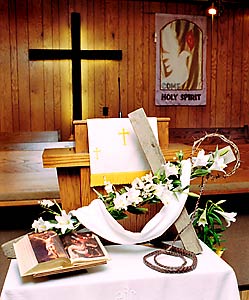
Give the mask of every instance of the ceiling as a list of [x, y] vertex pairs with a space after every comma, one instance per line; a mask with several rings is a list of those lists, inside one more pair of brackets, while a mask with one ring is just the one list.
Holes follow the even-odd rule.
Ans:
[[249, 7], [249, 0], [211, 0], [149, 0], [147, 1], [156, 2], [163, 2], [168, 3], [166, 2], [183, 3], [201, 4], [212, 4], [212, 2], [217, 3], [221, 5], [231, 6], [244, 7]]
[[[167, 2], [174, 2], [191, 3], [200, 3], [198, 4], [211, 3], [209, 4], [213, 3], [211, 2], [218, 3], [225, 5], [233, 5], [248, 6], [249, 8], [249, 1], [247, 0], [220, 0], [216, 1], [208, 0], [184, 0], [186, 1], [180, 0], [172, 0]], [[166, 0], [161, 0], [161, 2], [164, 2]]]

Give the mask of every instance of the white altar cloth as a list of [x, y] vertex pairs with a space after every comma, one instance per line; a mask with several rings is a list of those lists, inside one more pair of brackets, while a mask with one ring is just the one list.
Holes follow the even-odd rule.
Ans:
[[81, 300], [85, 299], [96, 300], [159, 300], [163, 299], [182, 300], [240, 300], [236, 276], [233, 270], [226, 262], [221, 259], [205, 245], [201, 243], [203, 249], [203, 253], [198, 255], [198, 264], [196, 269], [188, 273], [176, 274], [169, 274], [157, 272], [147, 267], [143, 262], [143, 256], [155, 249], [138, 245], [118, 245], [106, 246], [112, 260], [105, 265], [96, 267], [88, 270], [87, 273], [70, 274], [48, 278], [20, 278], [16, 260], [12, 260], [6, 277], [1, 296], [3, 300]]

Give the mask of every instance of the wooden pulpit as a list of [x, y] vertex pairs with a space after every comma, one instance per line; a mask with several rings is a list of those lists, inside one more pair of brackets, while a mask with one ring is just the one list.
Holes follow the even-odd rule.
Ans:
[[[68, 211], [76, 209], [89, 204], [92, 200], [97, 198], [96, 192], [90, 186], [90, 159], [88, 149], [88, 144], [87, 121], [73, 121], [74, 129], [74, 133], [75, 147], [71, 148], [67, 148], [45, 149], [43, 153], [43, 164], [44, 168], [57, 168], [58, 181], [60, 190], [60, 196], [62, 208]], [[159, 144], [163, 156], [166, 161], [171, 160], [175, 157], [177, 151], [183, 150], [186, 158], [191, 154], [192, 147], [180, 144], [169, 145], [169, 137], [168, 133], [170, 118], [158, 118], [157, 120]], [[177, 222], [175, 223], [177, 231], [180, 232], [185, 227], [187, 227], [180, 236], [186, 249], [190, 250], [196, 253], [200, 253], [201, 249], [194, 230], [189, 222], [189, 218], [184, 208], [184, 211]], [[132, 215], [127, 219], [120, 221], [125, 228], [134, 232], [141, 231], [146, 221], [155, 215], [161, 207], [159, 203], [155, 205], [150, 205], [149, 212], [144, 215]], [[96, 189], [100, 192], [102, 192], [104, 188], [98, 187]]]

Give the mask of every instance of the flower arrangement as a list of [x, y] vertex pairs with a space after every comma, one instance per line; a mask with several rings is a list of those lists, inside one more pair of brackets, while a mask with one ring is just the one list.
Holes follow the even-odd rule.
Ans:
[[[225, 250], [225, 248], [221, 246], [221, 243], [225, 241], [222, 238], [222, 232], [224, 232], [231, 224], [231, 222], [235, 222], [236, 213], [234, 212], [229, 213], [224, 211], [221, 206], [226, 200], [221, 200], [215, 203], [211, 200], [208, 200], [206, 203], [204, 208], [197, 208], [196, 212], [193, 219], [193, 225], [196, 230], [198, 238], [204, 242], [207, 246], [217, 253], [221, 252]], [[223, 221], [224, 221], [228, 224], [225, 226]]]
[[[181, 179], [182, 171], [183, 152], [181, 151], [176, 154], [176, 158], [171, 162], [165, 163], [154, 175], [150, 173], [140, 178], [136, 178], [129, 186], [124, 186], [118, 190], [109, 182], [105, 182], [105, 190], [106, 194], [102, 194], [95, 190], [98, 196], [103, 202], [107, 210], [117, 221], [128, 217], [127, 213], [138, 214], [142, 214], [147, 212], [148, 208], [143, 205], [148, 204], [161, 203], [166, 206], [172, 201], [177, 201], [178, 194], [185, 193], [200, 200], [200, 195], [188, 191], [190, 186], [183, 186]], [[224, 200], [215, 203], [210, 200], [206, 203], [205, 208], [198, 208], [193, 212], [192, 217], [193, 224], [196, 229], [199, 238], [205, 242], [211, 249], [216, 250], [216, 245], [220, 245], [222, 233], [225, 229], [221, 218], [225, 219], [229, 224], [235, 221], [236, 213], [227, 213], [220, 207]], [[41, 217], [33, 222], [32, 227], [34, 230], [39, 232], [51, 229], [56, 230], [60, 235], [76, 229], [81, 225], [77, 218], [70, 213], [66, 213], [55, 201], [48, 200], [44, 200], [40, 203], [46, 212], [53, 215], [53, 220], [46, 221]], [[207, 154], [206, 155], [204, 150], [200, 150], [196, 157], [191, 157], [191, 180], [198, 177], [205, 178], [209, 178], [213, 172], [226, 174], [225, 168], [227, 167], [226, 160], [226, 156], [229, 151], [227, 147], [219, 150], [217, 146], [215, 151]]]
[[178, 159], [174, 163], [169, 162], [162, 166], [163, 167], [153, 175], [150, 173], [140, 178], [135, 178], [131, 184], [131, 186], [125, 186], [118, 190], [109, 182], [105, 182], [105, 188], [106, 194], [104, 195], [95, 190], [98, 196], [104, 203], [109, 213], [117, 220], [127, 218], [127, 212], [134, 214], [142, 214], [147, 212], [148, 208], [142, 207], [146, 204], [153, 204], [161, 202], [165, 205], [171, 201], [175, 201], [177, 198], [177, 192], [182, 192], [189, 187], [188, 186], [182, 187], [180, 179], [181, 171], [182, 170], [181, 161], [183, 158], [183, 153], [180, 152], [176, 154]]
[[[162, 202], [165, 206], [171, 201], [177, 201], [177, 193], [184, 193], [190, 186], [183, 186], [180, 177], [182, 173], [182, 168], [183, 152], [181, 151], [176, 154], [176, 159], [172, 162], [168, 162], [161, 167], [154, 175], [148, 174], [140, 178], [137, 178], [131, 183], [131, 187], [125, 186], [118, 190], [109, 182], [106, 182], [105, 187], [106, 194], [104, 195], [96, 191], [97, 195], [105, 204], [106, 208], [115, 219], [120, 219], [127, 218], [127, 212], [138, 214], [144, 213], [149, 209], [142, 207], [145, 204], [152, 204]], [[217, 147], [215, 152], [205, 155], [205, 150], [200, 150], [197, 156], [192, 158], [191, 179], [199, 177], [208, 177], [212, 171], [216, 171], [225, 172], [226, 165], [224, 158], [228, 151], [227, 149], [219, 151]], [[190, 196], [199, 197], [199, 195], [189, 192], [188, 193]]]
[[53, 215], [53, 218], [49, 220], [44, 220], [42, 216], [38, 220], [34, 220], [32, 226], [32, 230], [33, 228], [35, 232], [43, 232], [48, 230], [52, 230], [56, 231], [59, 235], [62, 235], [74, 230], [78, 229], [81, 224], [79, 222], [76, 217], [73, 216], [70, 212], [66, 214], [66, 211], [61, 209], [60, 205], [54, 200], [41, 200], [43, 201], [39, 201], [40, 206], [44, 209], [43, 214], [49, 213], [49, 216]]

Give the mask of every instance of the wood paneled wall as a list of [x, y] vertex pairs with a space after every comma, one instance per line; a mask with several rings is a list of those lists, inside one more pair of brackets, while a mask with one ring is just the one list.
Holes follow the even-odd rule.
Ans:
[[15, 131], [60, 130], [64, 140], [68, 138], [72, 130], [71, 61], [28, 61], [28, 48], [43, 48], [66, 49], [71, 47], [70, 22], [70, 14], [75, 11], [81, 13], [81, 49], [120, 49], [124, 52], [122, 61], [82, 61], [82, 76], [83, 118], [103, 117], [103, 106], [109, 107], [109, 117], [119, 117], [119, 99], [118, 78], [120, 78], [120, 95], [122, 116], [126, 117], [128, 113], [143, 106], [148, 116], [171, 117], [170, 127], [237, 127], [249, 123], [249, 8], [225, 7], [223, 14], [212, 22], [208, 18], [207, 69], [207, 105], [203, 107], [155, 106], [155, 44], [154, 40], [155, 22], [155, 13], [204, 15], [203, 5], [195, 4], [174, 3], [169, 1], [90, 0], [0, 0], [0, 88], [1, 92], [0, 107], [0, 131]]

